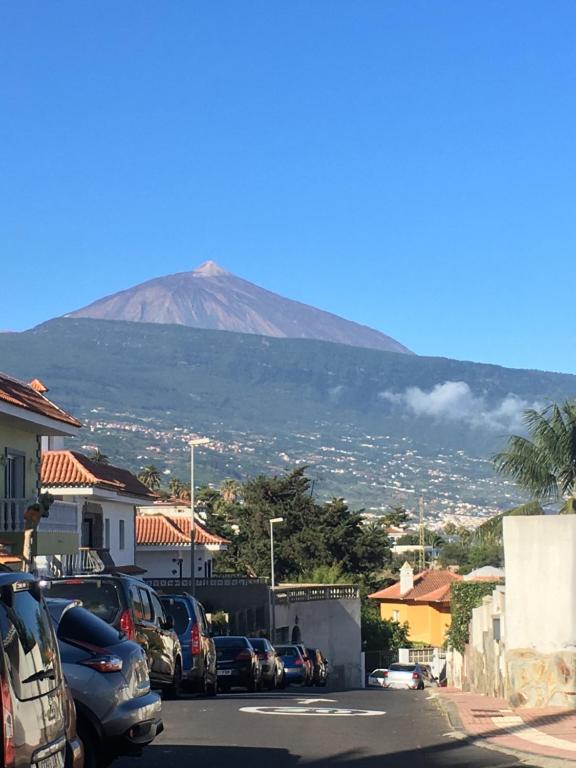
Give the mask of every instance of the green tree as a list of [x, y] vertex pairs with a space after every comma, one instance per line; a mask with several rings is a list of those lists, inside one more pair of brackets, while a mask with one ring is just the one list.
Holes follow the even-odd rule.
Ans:
[[381, 619], [379, 611], [379, 606], [375, 601], [365, 600], [362, 605], [361, 612], [361, 633], [363, 645], [366, 651], [377, 650], [393, 650], [410, 647], [409, 634], [409, 626], [407, 622], [401, 624], [395, 621]]
[[233, 479], [225, 479], [220, 485], [219, 491], [223, 501], [226, 503], [233, 503], [237, 501], [239, 497], [241, 489], [240, 483]]
[[144, 467], [138, 475], [138, 479], [147, 487], [151, 490], [156, 491], [161, 487], [161, 478], [159, 470], [153, 465], [149, 465]]
[[495, 455], [493, 459], [496, 470], [501, 474], [511, 478], [530, 494], [532, 499], [543, 503], [550, 502], [561, 502], [561, 513], [575, 513], [576, 506], [576, 401], [567, 401], [560, 405], [555, 402], [542, 410], [529, 409], [524, 412], [524, 421], [528, 429], [529, 437], [514, 435], [510, 437], [506, 449]]
[[381, 519], [384, 525], [388, 527], [400, 527], [408, 523], [410, 516], [406, 509], [400, 505], [391, 506], [389, 511], [382, 515]]

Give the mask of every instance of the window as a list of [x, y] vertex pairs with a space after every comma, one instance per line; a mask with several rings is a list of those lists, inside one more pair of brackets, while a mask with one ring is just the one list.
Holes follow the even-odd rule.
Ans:
[[135, 586], [131, 586], [130, 591], [133, 613], [135, 621], [139, 622], [143, 620], [144, 614], [144, 608], [142, 604], [141, 594], [139, 589]]
[[105, 518], [104, 524], [105, 528], [104, 535], [104, 545], [106, 549], [110, 549], [110, 520], [109, 518]]
[[89, 578], [85, 580], [75, 578], [49, 582], [46, 588], [48, 597], [68, 599], [78, 599], [82, 601], [83, 607], [106, 622], [111, 624], [115, 622], [121, 610], [120, 599], [116, 585], [112, 581]]
[[25, 454], [10, 449], [6, 449], [5, 460], [5, 480], [6, 498], [13, 499], [22, 499], [26, 496], [25, 485]]
[[167, 621], [164, 610], [157, 596], [153, 593], [149, 593], [154, 611], [155, 616], [158, 621], [158, 623]]
[[400, 620], [400, 611], [398, 610], [393, 610], [392, 613], [392, 620], [396, 622], [399, 622]]
[[123, 520], [119, 520], [119, 549], [124, 551], [125, 547], [125, 521]]
[[141, 602], [143, 610], [143, 616], [144, 620], [149, 621], [153, 621], [153, 613], [152, 606], [150, 600], [150, 594], [145, 589], [140, 589]]

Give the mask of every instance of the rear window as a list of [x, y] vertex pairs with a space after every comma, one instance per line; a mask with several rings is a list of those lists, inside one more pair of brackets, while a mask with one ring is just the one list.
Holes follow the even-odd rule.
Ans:
[[292, 657], [296, 657], [300, 656], [300, 652], [296, 647], [290, 646], [276, 646], [276, 650], [281, 656]]
[[268, 649], [267, 646], [267, 641], [264, 639], [254, 638], [253, 640], [251, 637], [250, 642], [254, 649], [261, 651], [265, 651]]
[[217, 647], [224, 648], [236, 648], [243, 647], [245, 648], [249, 646], [249, 644], [246, 638], [240, 637], [227, 637], [219, 636], [214, 638], [214, 641]]
[[412, 672], [415, 670], [416, 666], [413, 664], [399, 664], [395, 663], [390, 665], [389, 671], [393, 671]]
[[74, 607], [65, 612], [59, 624], [57, 634], [60, 639], [73, 644], [78, 643], [85, 646], [104, 648], [116, 645], [121, 642], [123, 638], [118, 631], [88, 611], [80, 607]]
[[27, 700], [46, 693], [57, 687], [60, 677], [59, 658], [52, 632], [51, 623], [47, 610], [41, 597], [35, 594], [27, 587], [15, 590], [6, 586], [0, 593], [2, 597], [0, 604], [0, 628], [2, 644], [13, 688], [18, 699]]
[[56, 598], [78, 599], [82, 601], [83, 607], [109, 624], [113, 624], [117, 619], [121, 606], [120, 597], [117, 586], [114, 582], [100, 579], [81, 580], [77, 579], [49, 582], [47, 595]]
[[183, 601], [171, 599], [160, 599], [166, 613], [167, 614], [172, 616], [174, 620], [174, 627], [177, 634], [184, 634], [188, 627], [190, 619], [187, 607]]

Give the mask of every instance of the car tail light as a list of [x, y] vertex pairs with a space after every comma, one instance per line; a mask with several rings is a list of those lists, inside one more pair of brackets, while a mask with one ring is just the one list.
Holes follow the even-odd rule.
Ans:
[[417, 672], [413, 672], [412, 677], [412, 678], [416, 680], [420, 679], [420, 674]]
[[295, 666], [303, 666], [304, 662], [303, 659], [299, 658], [298, 657], [295, 661]]
[[121, 658], [115, 655], [106, 655], [104, 656], [99, 656], [90, 658], [79, 662], [81, 664], [89, 667], [99, 672], [105, 673], [118, 672], [122, 670], [123, 663]]
[[190, 637], [190, 651], [193, 656], [199, 655], [201, 651], [200, 642], [200, 633], [198, 623], [194, 623], [192, 627]]
[[252, 658], [252, 653], [248, 650], [247, 649], [239, 652], [236, 657], [236, 660], [251, 660]]
[[135, 637], [135, 628], [131, 613], [129, 609], [125, 609], [122, 613], [120, 617], [119, 627], [120, 631], [124, 633], [128, 639], [133, 640]]
[[385, 670], [383, 674], [383, 675], [385, 678], [388, 677], [388, 670]]
[[3, 765], [7, 768], [12, 768], [15, 764], [16, 757], [14, 739], [14, 720], [12, 702], [9, 683], [5, 672], [0, 679], [0, 694], [2, 709], [3, 739]]

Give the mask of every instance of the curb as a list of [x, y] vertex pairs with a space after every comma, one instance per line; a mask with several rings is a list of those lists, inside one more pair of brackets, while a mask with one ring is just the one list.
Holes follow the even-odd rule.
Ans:
[[472, 734], [465, 730], [462, 724], [457, 705], [445, 696], [433, 693], [429, 698], [435, 703], [447, 720], [452, 730], [445, 735], [457, 740], [465, 741], [472, 745], [509, 755], [516, 758], [524, 765], [539, 768], [574, 768], [576, 760], [558, 757], [553, 757], [511, 748], [498, 746], [483, 737]]

